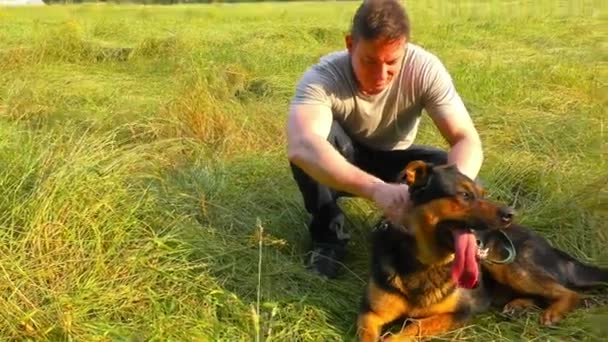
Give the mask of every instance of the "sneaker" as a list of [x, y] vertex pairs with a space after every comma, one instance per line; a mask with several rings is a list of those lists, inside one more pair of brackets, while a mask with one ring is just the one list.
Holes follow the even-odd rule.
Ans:
[[332, 279], [337, 277], [339, 269], [345, 254], [345, 247], [343, 244], [335, 243], [313, 243], [313, 248], [308, 254], [306, 262], [308, 269], [322, 277], [329, 279]]

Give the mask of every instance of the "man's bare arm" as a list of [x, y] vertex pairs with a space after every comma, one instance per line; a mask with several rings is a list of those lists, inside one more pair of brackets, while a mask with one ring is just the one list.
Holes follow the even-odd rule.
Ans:
[[434, 116], [433, 120], [444, 138], [447, 140], [451, 147], [448, 153], [448, 163], [456, 165], [461, 172], [473, 179], [477, 177], [483, 162], [483, 157], [482, 143], [470, 117], [466, 112], [461, 111], [453, 113], [453, 115], [439, 116]]
[[288, 159], [293, 163], [319, 182], [334, 189], [347, 192], [357, 196], [372, 200], [375, 185], [383, 181], [365, 172], [348, 162], [327, 140], [333, 120], [330, 108], [322, 105], [291, 105], [287, 125]]
[[439, 59], [434, 59], [429, 68], [430, 70], [427, 75], [428, 92], [426, 98], [426, 108], [439, 131], [450, 146], [448, 153], [448, 163], [456, 165], [460, 171], [475, 180], [483, 162], [482, 144], [480, 138], [467, 109], [455, 88], [452, 78]]

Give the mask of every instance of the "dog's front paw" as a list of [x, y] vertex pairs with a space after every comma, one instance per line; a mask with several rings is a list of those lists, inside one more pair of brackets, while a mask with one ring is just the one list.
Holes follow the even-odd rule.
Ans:
[[557, 310], [553, 309], [546, 309], [541, 316], [540, 321], [541, 324], [548, 326], [554, 325], [561, 321], [563, 317], [562, 313]]
[[502, 313], [506, 315], [513, 316], [520, 316], [524, 314], [528, 309], [535, 307], [535, 303], [530, 299], [522, 298], [518, 298], [506, 304], [503, 308]]

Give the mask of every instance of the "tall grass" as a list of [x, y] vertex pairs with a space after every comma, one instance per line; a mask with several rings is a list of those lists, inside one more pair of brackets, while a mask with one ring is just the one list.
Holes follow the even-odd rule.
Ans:
[[[332, 3], [269, 3], [233, 5], [128, 6], [106, 5], [59, 6], [0, 9], [0, 243], [0, 340], [75, 340], [326, 341], [354, 339], [356, 313], [368, 271], [367, 233], [378, 212], [361, 198], [342, 201], [353, 237], [341, 277], [323, 282], [303, 268], [303, 259], [308, 247], [307, 216], [286, 162], [284, 127], [288, 103], [299, 75], [324, 53], [343, 48], [343, 37], [357, 2]], [[486, 157], [481, 175], [492, 197], [516, 206], [521, 220], [581, 260], [607, 265], [607, 185], [604, 44], [605, 8], [594, 2], [461, 1], [453, 2], [408, 2], [415, 41], [438, 55], [446, 64], [483, 138]], [[539, 326], [537, 311], [513, 319], [494, 312], [479, 316], [470, 325], [438, 338], [453, 340], [603, 340], [608, 334], [602, 324], [608, 317], [605, 304], [576, 311], [555, 328]], [[425, 116], [418, 142], [447, 146]]]

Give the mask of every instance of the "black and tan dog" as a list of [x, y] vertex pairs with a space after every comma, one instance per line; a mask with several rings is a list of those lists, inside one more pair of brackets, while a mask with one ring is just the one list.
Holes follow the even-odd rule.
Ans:
[[[428, 337], [449, 331], [463, 325], [475, 314], [486, 311], [494, 304], [504, 306], [504, 310], [514, 310], [534, 304], [547, 304], [540, 321], [545, 324], [555, 324], [581, 301], [576, 289], [608, 282], [608, 270], [582, 264], [567, 254], [550, 246], [548, 242], [531, 231], [512, 222], [514, 214], [512, 209], [484, 199], [484, 190], [452, 166], [434, 166], [418, 160], [409, 164], [404, 171], [403, 179], [409, 186], [413, 207], [400, 227], [382, 221], [372, 232], [372, 253], [371, 276], [358, 317], [358, 334], [361, 341], [376, 341], [381, 337], [384, 326], [398, 319], [414, 319], [418, 321], [405, 326], [399, 334], [388, 336], [385, 340], [410, 340], [415, 337]], [[504, 260], [511, 252], [512, 260]]]

